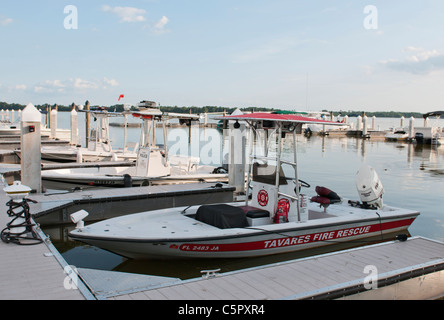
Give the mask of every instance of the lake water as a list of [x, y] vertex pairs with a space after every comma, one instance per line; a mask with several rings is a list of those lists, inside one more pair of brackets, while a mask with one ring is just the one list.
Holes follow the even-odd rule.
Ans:
[[[355, 175], [360, 166], [365, 163], [375, 168], [385, 188], [384, 203], [394, 206], [418, 210], [421, 214], [409, 229], [411, 236], [422, 236], [444, 242], [444, 213], [441, 202], [444, 198], [444, 146], [437, 147], [416, 145], [408, 143], [386, 142], [382, 140], [366, 140], [343, 137], [339, 138], [314, 136], [307, 138], [302, 135], [297, 135], [299, 178], [309, 183], [311, 188], [304, 192], [313, 196], [315, 186], [326, 186], [343, 197], [359, 200], [355, 185]], [[91, 268], [184, 278], [200, 277], [200, 270], [219, 268], [223, 272], [297, 258], [300, 254], [288, 254], [261, 258], [167, 261], [133, 261], [91, 246], [80, 244], [67, 239], [67, 228], [63, 227], [43, 230], [51, 235], [51, 239], [68, 263], [78, 267]], [[121, 146], [123, 142], [123, 129], [112, 127], [111, 132], [114, 147]], [[376, 122], [381, 130], [399, 125], [400, 119], [377, 119]], [[200, 129], [194, 128], [192, 132], [195, 136], [218, 135], [217, 129]], [[139, 129], [129, 129], [129, 141], [138, 141]], [[64, 126], [62, 118], [70, 118], [60, 113], [60, 127], [69, 129], [69, 124]], [[284, 141], [284, 151], [291, 149], [291, 141]], [[84, 133], [84, 122], [79, 117], [79, 131]], [[415, 126], [422, 126], [422, 119], [416, 119]], [[335, 250], [342, 247], [331, 247]], [[408, 119], [404, 123], [408, 126]], [[321, 252], [311, 252], [316, 254]]]

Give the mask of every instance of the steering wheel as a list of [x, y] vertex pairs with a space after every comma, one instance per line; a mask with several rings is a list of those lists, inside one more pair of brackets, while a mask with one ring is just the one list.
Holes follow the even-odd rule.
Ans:
[[[302, 187], [309, 188], [311, 187], [310, 184], [309, 184], [306, 182], [302, 180], [298, 180], [299, 184], [298, 183], [299, 187], [299, 190], [300, 192]], [[296, 191], [297, 185], [294, 189], [294, 192], [297, 193], [297, 189]]]
[[302, 180], [298, 180], [299, 184], [300, 182], [300, 187], [310, 188], [311, 187], [310, 184], [309, 184], [306, 182]]

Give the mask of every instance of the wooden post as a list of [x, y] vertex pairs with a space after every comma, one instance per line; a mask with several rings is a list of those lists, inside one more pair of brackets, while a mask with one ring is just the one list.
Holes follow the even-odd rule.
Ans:
[[47, 107], [46, 121], [46, 125], [47, 129], [50, 129], [51, 123], [51, 107], [49, 104]]
[[21, 119], [21, 183], [28, 186], [35, 192], [40, 193], [42, 192], [41, 171], [41, 114], [31, 103], [27, 105], [23, 111]]

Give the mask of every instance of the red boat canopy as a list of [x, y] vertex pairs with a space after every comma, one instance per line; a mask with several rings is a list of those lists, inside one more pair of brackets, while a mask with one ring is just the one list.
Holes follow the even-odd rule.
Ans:
[[329, 121], [300, 116], [293, 114], [283, 114], [261, 113], [250, 113], [252, 114], [235, 115], [231, 116], [217, 117], [216, 120], [233, 120], [256, 121], [276, 121], [280, 122], [301, 123], [321, 124], [330, 125], [343, 125], [342, 123]]

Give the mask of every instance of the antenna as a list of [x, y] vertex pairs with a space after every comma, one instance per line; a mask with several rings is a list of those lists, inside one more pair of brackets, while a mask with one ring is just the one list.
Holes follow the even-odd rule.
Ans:
[[305, 109], [308, 110], [308, 73], [306, 73], [306, 105]]

